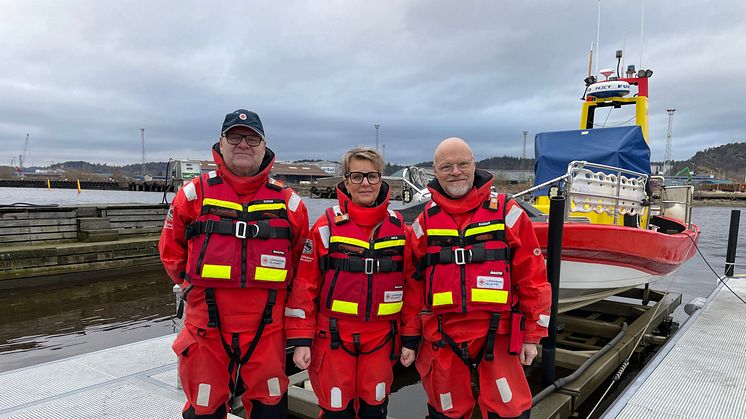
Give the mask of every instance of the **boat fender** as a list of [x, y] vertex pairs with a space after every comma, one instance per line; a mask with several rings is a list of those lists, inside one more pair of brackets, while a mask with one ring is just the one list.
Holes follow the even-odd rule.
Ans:
[[684, 310], [687, 314], [691, 316], [693, 314], [698, 310], [703, 308], [707, 300], [703, 297], [697, 297], [692, 299], [689, 303], [685, 305]]

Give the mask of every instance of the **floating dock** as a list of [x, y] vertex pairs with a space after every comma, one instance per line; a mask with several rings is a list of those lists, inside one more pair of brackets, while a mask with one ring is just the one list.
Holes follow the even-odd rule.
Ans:
[[[128, 419], [171, 419], [179, 417], [186, 400], [177, 380], [177, 359], [171, 347], [176, 335], [170, 335], [146, 340], [56, 361], [0, 373], [0, 388], [6, 389], [0, 396], [0, 419], [41, 419], [50, 418], [101, 419], [105, 418]], [[316, 418], [318, 414], [317, 400], [313, 392], [303, 387], [304, 382], [309, 378], [306, 371], [290, 376], [289, 401], [289, 410], [295, 417]], [[229, 419], [238, 417], [229, 415]]]
[[658, 353], [609, 409], [604, 414], [604, 419], [619, 418], [706, 419], [746, 418], [746, 348], [742, 340], [746, 333], [746, 303], [741, 299], [746, 299], [746, 277], [739, 276], [724, 280], [708, 298], [703, 308], [695, 312], [683, 326]]

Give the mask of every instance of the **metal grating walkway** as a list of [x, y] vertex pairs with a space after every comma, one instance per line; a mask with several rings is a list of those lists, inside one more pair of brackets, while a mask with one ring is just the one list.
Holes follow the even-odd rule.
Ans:
[[[652, 361], [602, 417], [605, 418], [634, 419], [640, 418], [681, 419], [713, 419], [746, 418], [746, 345], [743, 340], [746, 335], [746, 305], [721, 284], [710, 296], [704, 308], [695, 313], [669, 343], [665, 345]], [[746, 279], [735, 278], [727, 281], [728, 286], [746, 301]]]
[[0, 418], [32, 418], [36, 419], [53, 418], [110, 418], [131, 419], [154, 418], [172, 419], [179, 416], [185, 402], [183, 392], [176, 387], [176, 357], [170, 347], [176, 335], [165, 336], [83, 355], [11, 371], [0, 374], [0, 388], [4, 389], [0, 395]]

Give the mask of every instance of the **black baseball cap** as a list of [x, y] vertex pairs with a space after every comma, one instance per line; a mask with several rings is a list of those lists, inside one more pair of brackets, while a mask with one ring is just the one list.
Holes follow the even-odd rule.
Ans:
[[255, 112], [243, 109], [239, 109], [226, 115], [222, 126], [221, 135], [224, 134], [232, 128], [238, 126], [242, 126], [247, 127], [255, 131], [261, 138], [266, 140], [262, 123], [259, 117]]

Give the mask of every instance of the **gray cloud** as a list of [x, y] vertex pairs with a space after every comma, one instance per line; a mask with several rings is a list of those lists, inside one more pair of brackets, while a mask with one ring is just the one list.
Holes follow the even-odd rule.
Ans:
[[[348, 1], [156, 2], [121, 1], [31, 2], [0, 0], [0, 103], [0, 160], [21, 154], [26, 132], [31, 134], [31, 164], [71, 160], [125, 164], [140, 161], [140, 126], [145, 128], [148, 161], [176, 158], [209, 158], [209, 146], [216, 138], [224, 113], [245, 106], [261, 113], [271, 146], [281, 159], [338, 158], [347, 147], [375, 142], [374, 123], [380, 124], [380, 142], [386, 145], [386, 159], [402, 163], [429, 160], [439, 139], [456, 134], [470, 140], [478, 159], [503, 154], [521, 156], [523, 133], [577, 128], [589, 44], [596, 39], [597, 0], [570, 0], [551, 2]], [[653, 159], [663, 159], [668, 116], [664, 110], [674, 106], [674, 159], [685, 159], [701, 148], [744, 139], [745, 83], [738, 82], [746, 67], [741, 39], [746, 29], [741, 22], [746, 8], [742, 2], [646, 1], [643, 66], [656, 71], [651, 82], [650, 118]], [[640, 65], [640, 1], [603, 0], [602, 4], [601, 67], [615, 67], [614, 50], [626, 47], [625, 63]], [[624, 121], [629, 116], [617, 111], [608, 117], [609, 126]]]

